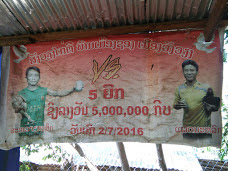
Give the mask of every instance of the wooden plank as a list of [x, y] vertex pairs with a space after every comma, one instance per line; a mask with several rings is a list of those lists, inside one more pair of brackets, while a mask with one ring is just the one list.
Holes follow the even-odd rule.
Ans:
[[201, 20], [203, 21], [195, 21], [191, 22], [187, 21], [177, 22], [172, 22], [158, 23], [142, 25], [137, 25], [123, 26], [107, 28], [92, 29], [84, 30], [76, 30], [72, 31], [54, 32], [46, 33], [31, 35], [24, 35], [10, 36], [0, 37], [0, 46], [8, 46], [24, 44], [28, 44], [36, 42], [49, 41], [57, 40], [70, 39], [81, 39], [91, 37], [95, 37], [111, 35], [123, 34], [141, 32], [148, 31], [169, 30], [177, 29], [198, 28], [204, 28], [207, 21], [205, 20]]
[[157, 151], [159, 163], [159, 165], [162, 170], [163, 171], [167, 171], [167, 169], [164, 157], [163, 153], [162, 146], [161, 144], [156, 144]]
[[84, 158], [84, 160], [90, 171], [98, 171], [97, 167], [90, 161], [84, 153], [81, 147], [76, 143], [73, 143], [71, 144], [74, 149], [78, 152], [80, 156]]
[[[169, 30], [198, 29], [202, 29], [206, 27], [207, 20], [201, 20], [199, 21], [177, 21], [158, 23], [139, 25], [134, 25], [124, 26], [105, 28], [94, 29], [82, 30], [67, 31], [59, 32], [54, 32], [46, 33], [31, 35], [26, 35], [8, 36], [0, 37], [0, 46], [7, 46], [20, 45], [31, 44], [36, 42], [51, 41], [57, 40], [72, 39], [80, 39], [92, 37], [96, 37], [112, 35], [117, 35], [130, 33], [134, 33], [150, 31], [158, 31], [163, 30], [161, 31]], [[223, 22], [222, 20], [221, 26], [227, 26], [228, 24], [228, 20], [224, 20]]]
[[205, 41], [208, 42], [211, 40], [214, 33], [217, 28], [219, 27], [225, 12], [226, 12], [227, 8], [228, 4], [227, 6], [228, 1], [226, 0], [217, 0], [213, 3], [215, 3], [213, 7], [213, 9], [211, 9], [211, 11], [209, 15], [208, 21], [204, 30]]
[[37, 42], [36, 40], [31, 38], [31, 37], [28, 36], [30, 35], [24, 36], [18, 35], [20, 36], [12, 36], [0, 37], [0, 46], [7, 46], [20, 45], [31, 44]]
[[220, 45], [220, 49], [222, 55], [223, 54], [224, 48], [224, 36], [226, 27], [220, 27], [218, 30], [219, 34]]
[[122, 166], [123, 171], [130, 171], [130, 169], [126, 154], [123, 142], [119, 142], [115, 143], [117, 144], [118, 151], [120, 158]]

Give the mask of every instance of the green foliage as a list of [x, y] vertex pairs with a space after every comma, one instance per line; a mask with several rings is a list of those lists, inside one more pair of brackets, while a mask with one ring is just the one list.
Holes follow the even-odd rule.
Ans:
[[20, 147], [24, 150], [25, 150], [26, 155], [29, 156], [32, 154], [30, 153], [34, 153], [39, 152], [39, 148], [43, 146], [40, 144], [34, 144], [32, 145], [27, 145]]
[[41, 147], [44, 149], [45, 153], [44, 152], [44, 157], [41, 159], [44, 160], [51, 159], [57, 162], [61, 162], [62, 160], [66, 159], [71, 155], [69, 154], [58, 145], [54, 144], [34, 144], [32, 145], [27, 145], [20, 147], [24, 150], [25, 150], [26, 155], [28, 155], [28, 156], [32, 154], [32, 153], [36, 153], [39, 152]]
[[225, 49], [223, 52], [223, 62], [227, 62], [227, 59], [228, 53], [226, 53]]
[[29, 164], [27, 164], [24, 162], [23, 162], [19, 169], [19, 171], [30, 171], [30, 169], [28, 165]]
[[[228, 136], [227, 138], [228, 132], [228, 107], [224, 104], [222, 104], [222, 109], [223, 107], [222, 111], [225, 113], [225, 117], [223, 119], [224, 124], [222, 138], [221, 147], [219, 151], [218, 155], [220, 159], [220, 160], [224, 160], [224, 157], [228, 155]], [[228, 30], [225, 30], [224, 39], [224, 46], [227, 45], [228, 45]], [[227, 58], [228, 54], [226, 50], [224, 48], [223, 57], [223, 61], [226, 62], [227, 62]]]
[[228, 136], [227, 138], [228, 132], [228, 107], [224, 106], [223, 108], [223, 112], [227, 113], [226, 114], [226, 115], [223, 119], [223, 120], [225, 123], [224, 127], [223, 128], [223, 133], [222, 137], [221, 150], [220, 148], [219, 153], [218, 155], [220, 159], [220, 160], [224, 160], [224, 157], [227, 156], [228, 152]]
[[[225, 30], [224, 39], [224, 45], [227, 45], [228, 43], [228, 30]], [[223, 55], [223, 62], [227, 62], [227, 58], [228, 54], [224, 48]]]

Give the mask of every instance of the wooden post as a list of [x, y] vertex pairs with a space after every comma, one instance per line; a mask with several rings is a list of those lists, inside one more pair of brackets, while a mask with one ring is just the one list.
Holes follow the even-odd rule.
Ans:
[[125, 171], [130, 171], [130, 169], [127, 158], [123, 142], [118, 142], [116, 143], [117, 145], [118, 151], [120, 158], [122, 166], [122, 169]]
[[220, 43], [220, 48], [221, 54], [223, 54], [224, 48], [224, 36], [226, 27], [221, 27], [219, 28], [218, 28]]
[[208, 21], [204, 30], [205, 42], [207, 42], [211, 41], [212, 38], [215, 31], [219, 26], [221, 27], [222, 18], [227, 9], [228, 5], [227, 6], [228, 1], [226, 0], [215, 0], [214, 3], [213, 9], [210, 10], [210, 14], [208, 20]]
[[157, 152], [159, 161], [159, 165], [162, 170], [163, 171], [167, 171], [166, 163], [165, 162], [163, 153], [162, 146], [161, 144], [156, 144]]
[[90, 170], [91, 171], [98, 171], [97, 167], [87, 158], [82, 149], [77, 143], [73, 143], [75, 144], [71, 144], [74, 148], [79, 154], [82, 158], [83, 157], [87, 165]]

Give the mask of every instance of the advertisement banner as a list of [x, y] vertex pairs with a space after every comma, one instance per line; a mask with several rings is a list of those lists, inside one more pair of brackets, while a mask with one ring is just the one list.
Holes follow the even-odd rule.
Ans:
[[220, 146], [221, 136], [221, 113], [222, 69], [222, 60], [218, 33], [214, 36], [211, 42], [204, 42], [204, 36], [202, 31], [183, 32], [166, 32], [142, 34], [133, 34], [73, 40], [45, 42], [11, 47], [9, 74], [6, 96], [5, 128], [0, 140], [1, 148], [6, 149], [26, 144], [37, 143], [64, 142], [90, 142], [121, 141], [182, 144], [197, 146]]

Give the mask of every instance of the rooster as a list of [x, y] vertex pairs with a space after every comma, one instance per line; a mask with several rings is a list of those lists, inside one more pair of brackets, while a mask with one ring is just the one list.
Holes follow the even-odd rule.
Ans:
[[35, 123], [28, 114], [27, 111], [27, 104], [25, 100], [22, 96], [18, 95], [14, 95], [12, 98], [12, 101], [11, 101], [13, 108], [15, 111], [15, 113], [19, 113], [21, 114], [28, 119], [28, 123], [26, 124], [30, 125], [28, 124], [33, 124]]
[[206, 96], [204, 96], [203, 101], [205, 105], [205, 107], [208, 112], [217, 111], [219, 109], [220, 103], [220, 98], [218, 97], [214, 97], [214, 94], [212, 88], [208, 88]]

